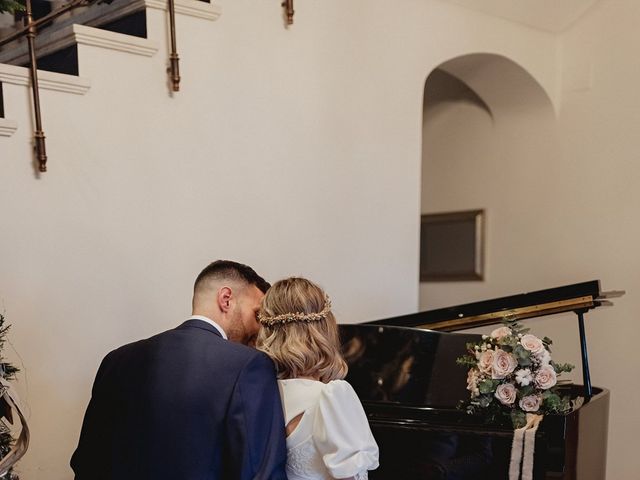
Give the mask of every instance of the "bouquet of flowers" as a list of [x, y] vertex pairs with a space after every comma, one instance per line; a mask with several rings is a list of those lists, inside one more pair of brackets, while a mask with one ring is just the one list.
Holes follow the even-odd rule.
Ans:
[[572, 409], [570, 396], [560, 396], [557, 385], [560, 373], [571, 371], [575, 366], [568, 364], [559, 364], [552, 361], [550, 351], [551, 340], [546, 337], [540, 339], [514, 321], [506, 321], [505, 325], [492, 331], [490, 335], [483, 335], [480, 342], [467, 344], [468, 354], [457, 359], [458, 364], [469, 368], [467, 380], [467, 388], [470, 392], [470, 399], [461, 405], [470, 414], [486, 412], [490, 421], [496, 421], [499, 416], [509, 416], [515, 429], [526, 425], [526, 414], [563, 413]]

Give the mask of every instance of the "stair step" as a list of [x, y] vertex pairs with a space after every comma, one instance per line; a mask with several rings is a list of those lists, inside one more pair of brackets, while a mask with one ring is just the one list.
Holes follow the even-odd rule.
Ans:
[[[42, 70], [73, 75], [78, 75], [78, 64], [77, 45], [89, 45], [145, 56], [153, 56], [159, 48], [158, 43], [151, 40], [77, 24], [73, 24], [47, 34], [43, 34], [36, 39], [36, 50], [38, 54], [38, 68]], [[22, 45], [21, 48], [15, 48], [9, 51], [0, 52], [0, 63], [27, 66], [29, 61], [27, 45]]]
[[[89, 79], [81, 77], [45, 71], [38, 71], [38, 78], [40, 89], [83, 95], [89, 90], [91, 83]], [[4, 64], [0, 64], [0, 82], [3, 84], [10, 84], [26, 86], [30, 86], [30, 76], [29, 69], [24, 67]]]
[[[59, 18], [50, 26], [42, 30], [36, 38], [36, 51], [39, 69], [65, 74], [78, 75], [79, 71], [77, 47], [73, 44], [81, 43], [148, 56], [153, 55], [158, 48], [156, 43], [147, 43], [147, 9], [161, 10], [166, 11], [167, 5], [166, 0], [116, 0], [109, 4], [96, 4], [78, 11], [66, 18]], [[204, 1], [190, 0], [175, 0], [176, 13], [214, 21], [220, 16], [221, 8]], [[29, 60], [27, 43], [24, 38], [6, 46], [0, 53], [0, 63], [27, 66]], [[104, 30], [107, 35], [101, 36], [96, 29]], [[108, 33], [124, 36], [116, 37]], [[82, 30], [93, 27], [93, 30]], [[133, 37], [129, 41], [125, 37]]]
[[4, 118], [0, 118], [0, 137], [8, 137], [12, 136], [17, 129], [17, 124], [15, 121], [6, 119]]
[[[26, 88], [30, 88], [30, 73], [28, 68], [4, 64], [0, 64], [0, 137], [9, 137], [17, 130], [18, 123], [5, 117], [11, 113], [7, 111], [4, 105], [4, 98], [8, 95], [6, 85], [18, 85]], [[83, 95], [87, 93], [91, 84], [90, 80], [81, 77], [45, 71], [38, 71], [38, 77], [40, 90], [48, 90], [69, 93], [79, 95]]]

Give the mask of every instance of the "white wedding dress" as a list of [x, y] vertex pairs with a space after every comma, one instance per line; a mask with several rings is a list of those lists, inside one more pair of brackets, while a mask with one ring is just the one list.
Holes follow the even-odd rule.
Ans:
[[378, 467], [378, 447], [371, 432], [365, 413], [355, 392], [349, 383], [341, 380], [335, 380], [326, 384], [311, 379], [289, 379], [278, 381], [282, 400], [286, 424], [301, 414], [303, 414], [296, 428], [287, 438], [287, 475], [290, 480], [328, 480], [354, 477], [357, 480], [368, 480], [368, 471]]

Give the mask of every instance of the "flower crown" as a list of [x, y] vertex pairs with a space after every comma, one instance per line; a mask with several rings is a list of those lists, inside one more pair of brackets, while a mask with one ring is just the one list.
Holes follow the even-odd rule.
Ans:
[[307, 313], [297, 312], [291, 312], [272, 316], [266, 315], [262, 312], [258, 313], [258, 319], [261, 324], [271, 326], [278, 324], [284, 324], [294, 322], [311, 322], [323, 320], [327, 318], [327, 316], [331, 309], [331, 302], [328, 296], [325, 293], [325, 304], [323, 308], [320, 312]]

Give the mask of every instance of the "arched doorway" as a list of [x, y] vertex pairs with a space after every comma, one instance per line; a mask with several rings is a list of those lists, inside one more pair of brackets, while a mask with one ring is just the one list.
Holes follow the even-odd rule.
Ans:
[[548, 168], [541, 168], [539, 158], [550, 159], [557, 155], [555, 136], [555, 112], [550, 96], [528, 71], [512, 60], [495, 54], [469, 54], [446, 61], [430, 72], [424, 87], [421, 213], [426, 214], [484, 209], [486, 213], [484, 252], [484, 279], [480, 281], [433, 281], [420, 284], [420, 310], [429, 309], [494, 297], [494, 292], [509, 292], [512, 275], [495, 264], [497, 254], [503, 259], [517, 256], [524, 247], [522, 240], [527, 237], [526, 218], [534, 212], [540, 187], [549, 178]]

